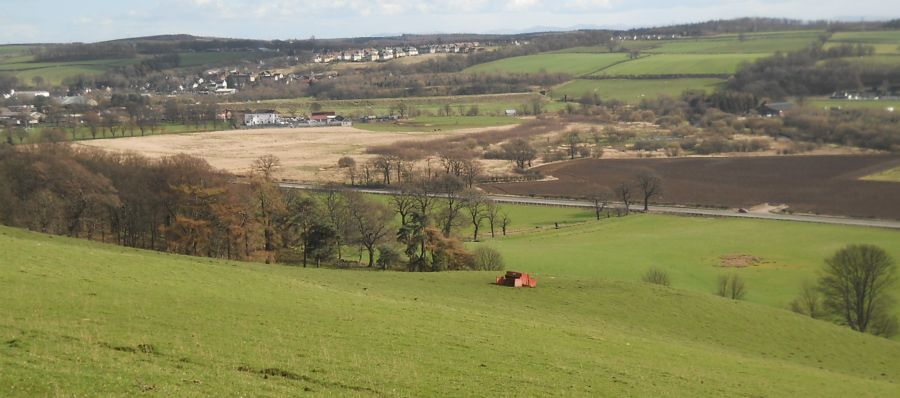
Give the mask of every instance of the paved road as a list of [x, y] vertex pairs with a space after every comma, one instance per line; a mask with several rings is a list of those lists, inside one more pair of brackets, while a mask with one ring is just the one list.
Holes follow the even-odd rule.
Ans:
[[[783, 214], [763, 212], [757, 212], [741, 213], [736, 210], [727, 209], [700, 208], [677, 206], [649, 206], [649, 212], [656, 213], [699, 216], [727, 217], [777, 220], [788, 221], [811, 222], [816, 223], [900, 229], [900, 221], [872, 219], [865, 219], [812, 215]], [[594, 208], [593, 203], [587, 201], [571, 199], [554, 199], [506, 195], [485, 195], [492, 200], [502, 203], [537, 205], [564, 207]], [[279, 185], [286, 188], [291, 188], [307, 190], [322, 190], [322, 186], [303, 183], [283, 182]], [[353, 188], [353, 190], [364, 193], [390, 195], [398, 192], [387, 189]], [[640, 208], [638, 205], [632, 208]]]

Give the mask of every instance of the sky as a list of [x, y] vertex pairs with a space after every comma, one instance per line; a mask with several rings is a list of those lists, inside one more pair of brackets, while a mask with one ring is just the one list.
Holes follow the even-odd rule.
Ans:
[[290, 39], [351, 37], [407, 33], [516, 33], [542, 27], [565, 28], [586, 26], [608, 28], [646, 27], [749, 16], [817, 20], [884, 20], [900, 17], [900, 4], [895, 0], [766, 0], [744, 1], [718, 0], [459, 0], [442, 1], [430, 0], [0, 0], [0, 43], [87, 42], [161, 34], [190, 34], [202, 36], [261, 39]]

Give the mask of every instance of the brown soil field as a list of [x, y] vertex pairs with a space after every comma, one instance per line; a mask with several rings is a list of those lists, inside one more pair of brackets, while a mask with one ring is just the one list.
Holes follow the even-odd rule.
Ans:
[[900, 155], [836, 155], [831, 156], [774, 156], [717, 158], [713, 157], [651, 159], [586, 159], [550, 164], [536, 168], [544, 174], [558, 179], [549, 181], [482, 185], [483, 189], [491, 193], [559, 197], [584, 197], [600, 187], [612, 188], [623, 181], [633, 181], [640, 171], [651, 171], [662, 177], [664, 188], [663, 193], [654, 203], [706, 207], [749, 208], [765, 203], [786, 205], [791, 212], [874, 218], [900, 219], [900, 183], [860, 180], [861, 177], [900, 165]]
[[279, 157], [283, 166], [278, 178], [316, 182], [342, 181], [346, 178], [336, 164], [341, 156], [352, 156], [359, 164], [375, 156], [363, 153], [369, 146], [386, 145], [401, 141], [438, 139], [452, 135], [469, 134], [495, 130], [504, 130], [514, 126], [503, 127], [465, 129], [443, 132], [374, 132], [348, 127], [251, 129], [185, 134], [177, 134], [79, 141], [78, 145], [102, 148], [107, 150], [136, 152], [149, 157], [159, 157], [181, 153], [197, 156], [206, 160], [214, 167], [239, 174], [246, 173], [254, 160], [261, 156], [271, 154]]

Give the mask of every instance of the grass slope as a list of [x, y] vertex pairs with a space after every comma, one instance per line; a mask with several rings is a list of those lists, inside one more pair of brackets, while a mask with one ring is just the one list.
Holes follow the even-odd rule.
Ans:
[[412, 274], [303, 269], [172, 256], [0, 228], [0, 369], [0, 396], [68, 395], [135, 395], [145, 392], [166, 396], [224, 395], [281, 396], [308, 392], [324, 395], [389, 396], [890, 396], [900, 381], [900, 344], [775, 309], [672, 289], [583, 277], [542, 277], [539, 289], [519, 290], [491, 286], [492, 273]]
[[594, 73], [595, 76], [632, 76], [655, 75], [701, 75], [718, 74], [722, 75], [733, 74], [742, 62], [751, 62], [768, 54], [755, 53], [753, 54], [662, 54], [647, 56], [618, 64]]
[[[852, 243], [866, 243], [879, 245], [900, 261], [900, 231], [762, 220], [724, 219], [654, 215], [638, 215], [629, 217], [606, 219], [577, 226], [496, 240], [490, 244], [502, 252], [510, 266], [544, 275], [612, 278], [636, 282], [648, 268], [657, 267], [669, 272], [674, 287], [701, 292], [713, 292], [718, 275], [738, 272], [747, 282], [749, 291], [747, 300], [784, 309], [796, 295], [803, 281], [814, 281], [826, 258], [845, 245]], [[742, 254], [760, 257], [763, 264], [739, 269], [721, 267], [721, 256], [732, 254]], [[900, 298], [900, 283], [894, 287], [894, 295]]]
[[708, 92], [712, 92], [725, 81], [720, 79], [710, 78], [681, 78], [679, 79], [649, 79], [645, 80], [631, 79], [615, 79], [593, 80], [584, 79], [574, 80], [557, 87], [552, 91], [554, 98], [562, 98], [567, 95], [569, 99], [577, 99], [586, 94], [597, 94], [602, 99], [616, 99], [631, 103], [636, 103], [645, 98], [657, 97], [663, 95], [676, 97], [686, 90], [695, 89], [702, 89]]
[[622, 61], [627, 60], [627, 54], [621, 53], [594, 54], [590, 53], [543, 53], [534, 55], [506, 58], [468, 68], [465, 71], [474, 73], [478, 72], [485, 73], [501, 72], [512, 73], [537, 73], [543, 71], [550, 73], [565, 73], [574, 76], [586, 75]]

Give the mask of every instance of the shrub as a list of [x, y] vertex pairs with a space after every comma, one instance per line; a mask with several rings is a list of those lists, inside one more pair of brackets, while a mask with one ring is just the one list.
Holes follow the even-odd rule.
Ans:
[[746, 294], [746, 284], [740, 276], [736, 274], [732, 274], [730, 277], [725, 275], [719, 276], [717, 283], [717, 293], [719, 296], [726, 297], [736, 300], [740, 300], [744, 298]]
[[645, 272], [641, 279], [643, 282], [661, 285], [664, 286], [670, 286], [670, 279], [668, 273], [662, 270], [655, 268], [651, 268]]
[[377, 267], [384, 269], [390, 269], [397, 265], [401, 263], [401, 257], [400, 253], [390, 246], [383, 245], [378, 248], [379, 255], [376, 263]]
[[474, 268], [477, 270], [502, 270], [505, 265], [501, 254], [497, 250], [487, 246], [479, 246], [473, 251], [474, 261]]

